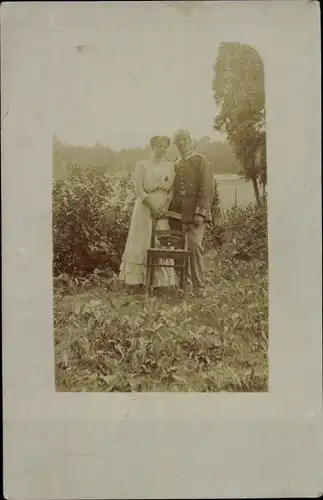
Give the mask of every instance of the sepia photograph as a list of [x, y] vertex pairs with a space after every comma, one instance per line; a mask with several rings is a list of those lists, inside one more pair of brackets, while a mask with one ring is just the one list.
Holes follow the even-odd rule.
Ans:
[[[55, 370], [56, 390], [64, 392], [180, 392], [268, 392], [268, 271], [265, 71], [266, 63], [255, 48], [238, 40], [214, 39], [212, 46], [202, 36], [178, 35], [184, 17], [196, 8], [196, 3], [165, 2], [155, 9], [141, 9], [140, 16], [134, 15], [126, 37], [122, 26], [121, 5], [106, 5], [104, 11], [109, 30], [98, 30], [95, 43], [85, 37], [83, 42], [65, 48], [61, 63], [64, 92], [59, 97], [63, 112], [56, 122], [53, 140], [53, 168], [52, 209]], [[170, 32], [152, 22], [155, 11], [169, 15]]]
[[1, 157], [2, 165], [4, 486], [5, 498], [23, 500], [134, 498], [318, 498], [323, 490], [322, 403], [322, 271], [320, 21], [318, 2], [300, 1], [226, 1], [5, 2], [1, 3]]

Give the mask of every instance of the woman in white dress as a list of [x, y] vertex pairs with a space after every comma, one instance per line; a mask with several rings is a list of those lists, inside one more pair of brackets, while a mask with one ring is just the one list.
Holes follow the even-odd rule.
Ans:
[[[165, 156], [170, 143], [170, 138], [162, 136], [155, 136], [150, 140], [151, 150], [151, 155], [149, 159], [138, 162], [135, 168], [136, 198], [126, 244], [120, 268], [119, 280], [129, 285], [142, 285], [146, 283], [147, 251], [150, 245], [152, 226], [152, 216], [164, 216], [168, 210], [172, 197], [172, 190], [175, 174], [173, 163], [166, 160]], [[176, 281], [174, 269], [167, 267], [162, 268], [156, 267], [154, 287], [173, 286]], [[169, 229], [168, 220], [162, 219], [157, 221], [156, 229]]]

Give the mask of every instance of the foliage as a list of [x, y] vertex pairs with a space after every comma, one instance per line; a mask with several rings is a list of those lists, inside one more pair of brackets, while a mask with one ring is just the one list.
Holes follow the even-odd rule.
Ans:
[[259, 207], [252, 204], [244, 208], [233, 208], [216, 221], [209, 234], [208, 239], [208, 244], [209, 248], [216, 246], [223, 246], [222, 251], [225, 252], [233, 258], [246, 260], [257, 259], [267, 264], [268, 255], [267, 222], [267, 202], [265, 197], [262, 203]]
[[115, 277], [108, 278], [93, 273], [83, 277], [62, 276], [54, 280], [54, 317], [57, 391], [201, 391], [259, 392], [268, 390], [268, 364], [267, 360], [268, 338], [268, 299], [266, 206], [258, 207], [251, 205], [245, 209], [234, 209], [218, 219], [208, 234], [206, 264], [207, 298], [197, 298], [190, 295], [184, 300], [180, 295], [168, 290], [149, 298], [124, 288]]
[[213, 223], [219, 219], [220, 213], [220, 203], [219, 190], [218, 183], [214, 177], [213, 184], [213, 199], [211, 203], [211, 209], [212, 219]]
[[221, 248], [216, 256], [209, 256], [207, 260], [207, 297], [198, 299], [188, 295], [186, 300], [179, 296], [172, 295], [170, 291], [148, 298], [141, 294], [135, 294], [110, 280], [96, 279], [90, 283], [86, 280], [71, 281], [68, 291], [60, 285], [56, 286], [54, 313], [56, 365], [56, 386], [59, 391], [135, 392], [142, 391], [199, 391], [260, 392], [268, 390], [268, 366], [267, 362], [268, 334], [267, 327], [268, 323], [267, 272], [260, 261], [254, 260], [248, 262], [231, 260]]
[[[243, 167], [243, 175], [246, 180], [252, 180], [257, 202], [260, 202], [258, 183], [259, 175], [263, 183], [267, 180], [264, 173], [266, 169], [265, 152], [266, 147], [265, 140], [265, 95], [263, 62], [259, 54], [250, 46], [238, 43], [224, 43], [220, 46], [217, 59], [214, 67], [215, 75], [213, 82], [214, 99], [219, 109], [219, 113], [215, 119], [214, 128], [226, 134], [227, 137]], [[260, 153], [261, 161], [257, 163], [256, 159]]]
[[[54, 179], [68, 177], [73, 165], [79, 165], [86, 168], [90, 167], [100, 168], [103, 172], [112, 173], [125, 177], [131, 176], [134, 171], [134, 167], [137, 161], [147, 158], [149, 154], [149, 147], [141, 148], [122, 149], [119, 151], [115, 151], [98, 143], [90, 147], [74, 146], [62, 143], [54, 136], [53, 149], [53, 173]], [[209, 161], [212, 167], [214, 173], [238, 173], [241, 169], [241, 165], [235, 155], [231, 145], [227, 142], [217, 142], [208, 137], [203, 137], [196, 142], [196, 150], [204, 155]], [[176, 147], [172, 144], [168, 153], [168, 158], [173, 161], [178, 155]]]
[[[55, 277], [63, 273], [73, 276], [87, 276], [95, 270], [107, 273], [108, 278], [118, 271], [128, 232], [134, 199], [134, 186], [132, 182], [120, 179], [96, 169], [84, 169], [75, 167], [68, 179], [54, 181], [53, 192], [53, 226], [54, 272]], [[212, 205], [213, 224], [207, 231], [206, 235], [208, 247], [213, 248], [222, 244], [237, 257], [267, 259], [267, 206], [265, 198], [261, 206], [256, 207], [252, 204], [245, 208], [235, 208], [221, 215], [218, 186], [215, 180], [215, 194]]]
[[119, 267], [126, 240], [134, 198], [134, 190], [133, 183], [112, 176], [94, 168], [86, 169], [75, 167], [68, 178], [54, 181], [53, 192], [53, 224], [54, 276], [64, 273], [72, 275], [83, 275], [93, 272], [95, 268], [99, 270], [112, 269], [116, 271]]
[[[148, 298], [139, 293], [134, 293], [121, 285], [111, 271], [117, 271], [127, 235], [134, 197], [133, 184], [95, 169], [74, 168], [68, 179], [54, 181], [53, 193], [54, 279], [54, 326], [56, 365], [56, 384], [59, 391], [204, 391], [259, 392], [268, 390], [268, 365], [267, 360], [268, 338], [267, 218], [266, 203], [259, 207], [236, 208], [221, 216], [217, 200], [214, 204], [215, 224], [208, 229], [206, 265], [207, 298], [197, 298], [190, 295], [185, 299], [170, 290]], [[109, 273], [100, 273], [107, 268]]]
[[[63, 273], [75, 276], [90, 274], [95, 270], [107, 272], [110, 277], [112, 271], [118, 271], [125, 245], [133, 207], [134, 197], [134, 186], [132, 182], [103, 172], [98, 168], [85, 168], [75, 167], [68, 178], [54, 181], [53, 190], [53, 232], [54, 254], [54, 273], [56, 277]], [[219, 196], [216, 181], [215, 184], [215, 195], [212, 205], [212, 211], [214, 219], [218, 218], [219, 210]]]

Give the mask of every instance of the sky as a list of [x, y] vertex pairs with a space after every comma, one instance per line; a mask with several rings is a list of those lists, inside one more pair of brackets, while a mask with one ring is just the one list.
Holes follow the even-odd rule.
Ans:
[[[146, 146], [151, 136], [161, 134], [172, 135], [179, 128], [189, 129], [196, 140], [205, 135], [218, 140], [225, 138], [213, 129], [213, 122], [216, 111], [212, 90], [213, 68], [221, 39], [217, 37], [217, 23], [207, 23], [208, 11], [192, 7], [189, 16], [166, 3], [144, 2], [135, 4], [111, 3], [98, 4], [91, 10], [86, 2], [59, 9], [54, 9], [50, 22], [54, 42], [52, 54], [52, 82], [54, 106], [54, 132], [62, 142], [81, 145], [92, 145], [98, 141], [114, 149]], [[85, 47], [80, 52], [76, 47], [80, 45]]]

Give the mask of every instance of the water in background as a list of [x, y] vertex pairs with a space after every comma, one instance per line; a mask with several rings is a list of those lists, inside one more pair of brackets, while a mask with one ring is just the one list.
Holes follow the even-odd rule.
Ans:
[[215, 177], [218, 185], [218, 189], [220, 200], [220, 206], [222, 210], [231, 209], [235, 204], [235, 196], [237, 200], [237, 205], [242, 207], [247, 205], [255, 200], [254, 196], [253, 187], [251, 182], [247, 182], [235, 174], [216, 174]]

